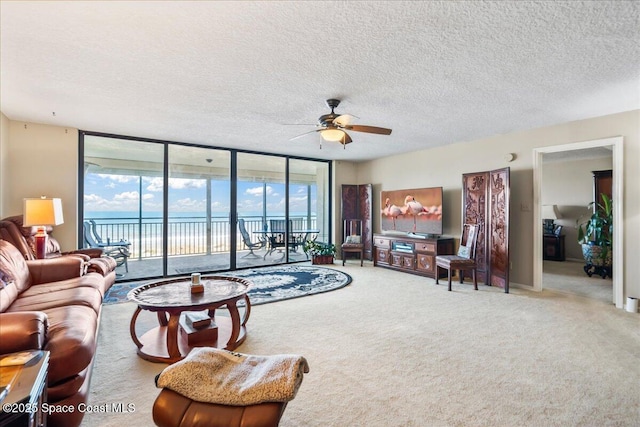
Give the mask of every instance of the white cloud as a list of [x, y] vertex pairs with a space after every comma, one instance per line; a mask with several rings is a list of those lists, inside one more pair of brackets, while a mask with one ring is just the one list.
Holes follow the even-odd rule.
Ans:
[[[247, 188], [249, 189], [245, 190], [245, 194], [257, 197], [261, 197], [263, 194], [264, 187], [261, 186], [259, 187]], [[273, 187], [269, 186], [266, 186], [266, 195], [269, 196], [277, 196], [277, 193], [275, 193]]]
[[[205, 188], [206, 184], [206, 180], [202, 179], [171, 178], [169, 178], [169, 188], [175, 190], [192, 189], [196, 189]], [[153, 192], [161, 192], [163, 189], [163, 185], [164, 179], [161, 177], [155, 177], [153, 178], [143, 178], [143, 181], [148, 182], [147, 190]]]
[[137, 176], [126, 175], [104, 174], [97, 174], [99, 177], [111, 180], [112, 181], [119, 183], [124, 183], [135, 182], [139, 181]]
[[117, 194], [113, 197], [115, 201], [123, 200], [128, 201], [126, 200], [132, 201], [136, 201], [139, 199], [139, 195], [137, 191], [132, 191], [128, 192], [125, 192]]
[[145, 182], [149, 182], [149, 185], [145, 188], [149, 191], [154, 192], [159, 192], [163, 191], [163, 178], [159, 177], [155, 177], [157, 178], [143, 178], [144, 183]]

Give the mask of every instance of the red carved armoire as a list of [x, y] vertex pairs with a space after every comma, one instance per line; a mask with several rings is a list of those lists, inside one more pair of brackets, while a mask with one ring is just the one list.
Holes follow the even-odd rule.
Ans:
[[342, 223], [346, 219], [362, 219], [363, 234], [362, 238], [364, 245], [364, 259], [369, 260], [373, 260], [373, 241], [372, 218], [372, 184], [352, 185], [342, 184]]
[[501, 287], [508, 293], [509, 289], [509, 189], [510, 168], [506, 168], [491, 171], [463, 174], [463, 223], [476, 224], [480, 225], [477, 243], [476, 255], [478, 280], [490, 285]]

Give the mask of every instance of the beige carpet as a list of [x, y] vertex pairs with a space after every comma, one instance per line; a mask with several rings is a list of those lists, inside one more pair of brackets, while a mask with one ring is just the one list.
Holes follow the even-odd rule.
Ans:
[[[289, 403], [280, 426], [321, 426], [637, 426], [640, 415], [640, 317], [599, 301], [550, 291], [539, 293], [516, 289], [510, 294], [482, 285], [476, 293], [470, 285], [455, 285], [452, 293], [422, 277], [351, 263], [344, 267], [334, 265], [354, 277], [352, 284], [334, 292], [253, 307], [247, 340], [237, 351], [258, 354], [295, 353], [304, 355], [310, 363], [310, 373], [306, 375], [296, 399]], [[98, 413], [86, 415], [83, 426], [152, 426], [151, 407], [158, 392], [152, 379], [165, 365], [146, 362], [137, 357], [127, 329], [134, 306], [128, 303], [104, 307], [89, 404], [134, 403], [135, 413]]]
[[549, 289], [564, 292], [595, 299], [606, 303], [613, 304], [613, 288], [612, 279], [609, 277], [603, 280], [601, 276], [595, 275], [589, 277], [584, 271], [584, 262], [568, 261], [561, 262], [548, 260], [543, 262], [543, 289]]

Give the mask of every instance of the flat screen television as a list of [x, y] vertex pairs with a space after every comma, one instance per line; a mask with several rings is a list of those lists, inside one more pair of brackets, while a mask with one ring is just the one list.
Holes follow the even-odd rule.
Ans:
[[443, 235], [442, 211], [443, 193], [442, 187], [385, 191], [381, 191], [381, 230], [385, 233], [414, 233], [418, 235]]

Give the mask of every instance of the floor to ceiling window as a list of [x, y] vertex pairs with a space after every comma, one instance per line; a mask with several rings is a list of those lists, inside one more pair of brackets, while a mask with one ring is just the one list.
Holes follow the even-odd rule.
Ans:
[[[83, 149], [84, 154], [83, 207], [83, 241], [84, 247], [92, 246], [97, 243], [118, 260], [117, 274], [119, 278], [137, 278], [162, 275], [162, 263], [164, 252], [163, 214], [164, 210], [164, 149], [163, 145], [148, 142], [125, 140], [95, 136], [85, 138]], [[144, 269], [137, 268], [142, 260], [146, 261]]]
[[179, 274], [206, 271], [228, 270], [230, 266], [230, 233], [233, 229], [230, 225], [230, 152], [226, 150], [219, 150], [179, 145], [168, 145], [168, 165], [169, 169], [168, 188], [168, 207], [167, 211], [168, 225], [168, 273]]
[[[292, 158], [287, 156], [243, 152], [235, 150], [113, 136], [81, 131], [80, 144], [82, 159], [82, 203], [80, 215], [94, 244], [101, 239], [105, 251], [126, 250], [129, 256], [116, 270], [120, 281], [147, 278], [184, 275], [193, 272], [204, 273], [307, 260], [303, 247], [305, 239], [329, 240], [330, 165], [328, 161]], [[83, 238], [85, 248], [93, 243]]]

